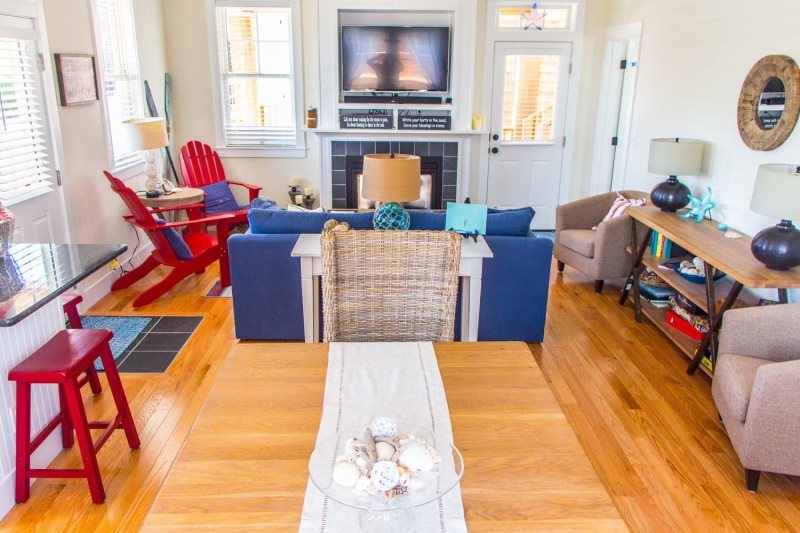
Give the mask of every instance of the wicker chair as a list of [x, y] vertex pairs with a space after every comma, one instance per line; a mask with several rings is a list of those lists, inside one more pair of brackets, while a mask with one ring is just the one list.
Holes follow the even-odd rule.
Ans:
[[324, 335], [325, 342], [376, 342], [453, 341], [456, 302], [462, 238], [454, 233], [439, 231], [358, 231], [337, 229], [324, 231], [322, 237], [322, 272]]

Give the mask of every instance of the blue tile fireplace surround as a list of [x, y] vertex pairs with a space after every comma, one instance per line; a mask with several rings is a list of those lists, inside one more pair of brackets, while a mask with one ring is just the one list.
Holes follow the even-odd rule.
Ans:
[[337, 209], [355, 208], [356, 194], [353, 187], [355, 174], [361, 172], [361, 163], [364, 155], [379, 153], [392, 153], [415, 154], [422, 158], [422, 174], [431, 174], [432, 194], [432, 209], [446, 209], [447, 202], [456, 202], [459, 142], [375, 141], [331, 141], [332, 164], [332, 208]]

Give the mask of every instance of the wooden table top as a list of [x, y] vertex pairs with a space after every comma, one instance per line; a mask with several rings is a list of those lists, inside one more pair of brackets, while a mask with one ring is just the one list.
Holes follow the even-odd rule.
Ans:
[[[242, 343], [232, 349], [183, 448], [146, 519], [143, 530], [158, 531], [171, 527], [198, 530], [228, 528], [262, 530], [266, 527], [297, 532], [308, 478], [307, 467], [319, 427], [327, 366], [327, 345]], [[529, 531], [537, 529], [627, 530], [527, 346], [522, 343], [449, 343], [435, 345], [450, 410], [455, 442], [465, 457], [465, 472], [461, 486], [466, 519], [470, 531]]]
[[139, 195], [142, 201], [146, 206], [154, 208], [179, 207], [185, 205], [189, 205], [194, 203], [203, 202], [206, 192], [199, 188], [181, 187], [181, 191], [168, 194], [164, 194], [155, 198], [148, 198], [143, 195]]
[[635, 219], [659, 232], [689, 252], [699, 257], [747, 287], [754, 288], [800, 288], [800, 269], [796, 268], [784, 272], [774, 271], [769, 269], [753, 257], [750, 248], [752, 238], [740, 232], [743, 236], [738, 239], [725, 238], [725, 232], [718, 230], [716, 222], [706, 220], [698, 224], [691, 220], [681, 219], [678, 214], [662, 212], [656, 207], [650, 204], [640, 207], [629, 207], [626, 212]]

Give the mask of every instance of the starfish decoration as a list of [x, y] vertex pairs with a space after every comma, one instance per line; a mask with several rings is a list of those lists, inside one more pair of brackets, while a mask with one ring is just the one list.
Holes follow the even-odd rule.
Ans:
[[538, 9], [538, 2], [535, 2], [531, 8], [527, 9], [522, 12], [523, 21], [525, 25], [523, 29], [528, 30], [533, 27], [540, 31], [544, 30], [544, 20], [546, 16], [546, 12], [540, 13]]
[[701, 199], [689, 194], [691, 205], [689, 212], [679, 216], [682, 218], [687, 219], [694, 219], [696, 223], [700, 223], [705, 219], [708, 214], [716, 205], [711, 199], [712, 191], [711, 187], [708, 187], [706, 195]]

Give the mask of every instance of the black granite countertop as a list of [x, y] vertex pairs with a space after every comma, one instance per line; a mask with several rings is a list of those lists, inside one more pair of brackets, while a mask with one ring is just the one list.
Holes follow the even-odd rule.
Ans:
[[84, 279], [104, 266], [127, 250], [127, 246], [119, 244], [109, 245], [83, 244], [26, 244], [20, 243], [9, 245], [7, 253], [0, 249], [0, 327], [13, 326]]

